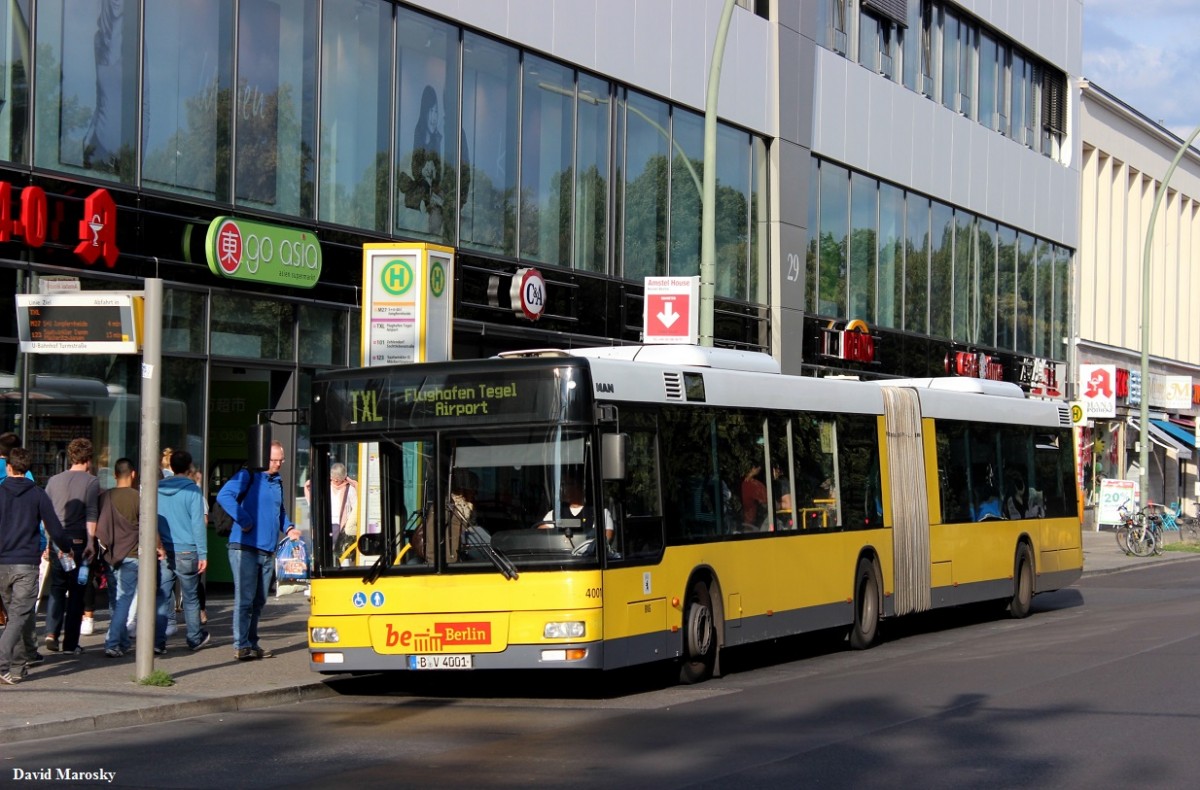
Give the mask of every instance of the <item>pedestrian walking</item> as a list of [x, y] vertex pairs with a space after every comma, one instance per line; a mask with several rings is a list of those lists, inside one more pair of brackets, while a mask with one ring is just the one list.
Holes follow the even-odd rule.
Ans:
[[[113, 468], [115, 487], [100, 494], [97, 539], [102, 548], [102, 556], [114, 571], [115, 586], [110, 585], [110, 601], [111, 618], [105, 641], [105, 655], [112, 658], [124, 656], [132, 647], [127, 621], [137, 588], [139, 569], [139, 542], [140, 497], [137, 487], [137, 473], [132, 459], [122, 458], [116, 461]], [[146, 567], [156, 568], [151, 562]]]
[[[8, 622], [0, 638], [0, 685], [13, 685], [27, 675], [29, 667], [36, 663], [28, 652], [24, 640], [26, 623], [33, 617], [37, 596], [39, 562], [41, 553], [39, 525], [44, 524], [54, 544], [70, 548], [70, 538], [62, 526], [49, 497], [31, 481], [22, 476], [28, 470], [32, 455], [27, 449], [16, 447], [9, 451], [7, 462], [13, 473], [6, 476], [0, 484], [0, 596], [8, 614]], [[13, 671], [18, 655], [22, 658], [20, 670]]]
[[49, 478], [45, 490], [69, 539], [69, 549], [61, 555], [66, 562], [52, 562], [50, 567], [51, 583], [46, 622], [46, 647], [53, 652], [83, 653], [79, 640], [83, 613], [85, 589], [90, 580], [90, 572], [76, 570], [81, 566], [88, 566], [96, 554], [95, 537], [98, 515], [99, 481], [91, 472], [93, 449], [91, 441], [85, 438], [75, 438], [67, 446], [69, 469]]
[[160, 562], [157, 626], [163, 630], [162, 638], [156, 638], [156, 652], [165, 651], [167, 621], [174, 608], [174, 590], [177, 580], [182, 592], [182, 602], [188, 649], [195, 651], [208, 644], [211, 637], [201, 626], [198, 592], [201, 575], [207, 568], [207, 535], [202, 491], [187, 473], [192, 464], [192, 454], [183, 450], [174, 450], [169, 461], [172, 474], [158, 482], [158, 531], [165, 556]]
[[272, 657], [273, 653], [260, 647], [258, 635], [258, 624], [271, 582], [276, 549], [282, 534], [291, 539], [299, 539], [300, 534], [287, 515], [280, 471], [285, 460], [285, 452], [281, 443], [273, 441], [270, 447], [269, 465], [266, 470], [252, 473], [245, 468], [237, 472], [220, 490], [216, 501], [235, 519], [228, 545], [229, 560], [235, 587], [233, 626], [235, 656], [237, 660], [252, 660]]

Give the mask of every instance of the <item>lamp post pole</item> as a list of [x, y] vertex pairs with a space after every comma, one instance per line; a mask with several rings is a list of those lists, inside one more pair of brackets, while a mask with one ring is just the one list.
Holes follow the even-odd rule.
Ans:
[[1146, 232], [1142, 266], [1141, 309], [1141, 336], [1139, 458], [1140, 471], [1139, 478], [1140, 495], [1145, 501], [1149, 494], [1149, 412], [1150, 378], [1149, 367], [1151, 284], [1151, 255], [1153, 232], [1159, 208], [1166, 194], [1169, 182], [1175, 170], [1192, 143], [1200, 133], [1200, 125], [1189, 136], [1177, 151], [1164, 176], [1153, 205]]
[[700, 281], [699, 341], [701, 346], [713, 347], [715, 283], [715, 234], [717, 102], [724, 49], [735, 0], [726, 0], [716, 34], [710, 65], [706, 99], [704, 138]]

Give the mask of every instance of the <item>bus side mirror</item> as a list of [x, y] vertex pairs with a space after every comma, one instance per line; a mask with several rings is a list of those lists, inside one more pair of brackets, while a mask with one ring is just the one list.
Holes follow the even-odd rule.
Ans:
[[624, 480], [626, 476], [626, 455], [629, 435], [621, 433], [602, 434], [601, 441], [601, 463], [602, 479], [607, 480]]

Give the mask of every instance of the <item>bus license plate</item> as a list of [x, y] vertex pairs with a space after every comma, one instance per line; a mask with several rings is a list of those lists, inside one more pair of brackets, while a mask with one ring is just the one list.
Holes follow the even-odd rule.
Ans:
[[471, 669], [473, 665], [472, 656], [459, 654], [449, 655], [412, 655], [408, 656], [409, 669], [414, 670], [451, 669]]

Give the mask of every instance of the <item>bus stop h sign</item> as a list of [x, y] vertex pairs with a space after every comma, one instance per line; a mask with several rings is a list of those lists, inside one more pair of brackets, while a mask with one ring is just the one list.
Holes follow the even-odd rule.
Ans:
[[647, 344], [695, 344], [698, 340], [699, 276], [686, 277], [645, 277], [643, 342]]

